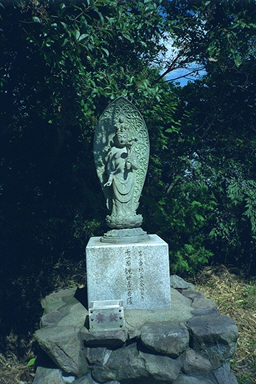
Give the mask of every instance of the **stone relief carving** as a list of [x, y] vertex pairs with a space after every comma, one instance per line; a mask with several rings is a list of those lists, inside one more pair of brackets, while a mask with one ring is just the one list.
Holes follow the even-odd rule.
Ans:
[[144, 120], [137, 108], [123, 97], [120, 97], [113, 101], [105, 110], [100, 117], [95, 133], [94, 140], [94, 154], [96, 169], [106, 200], [107, 207], [111, 213], [106, 218], [107, 225], [111, 228], [116, 229], [125, 229], [138, 228], [142, 223], [142, 215], [135, 213], [139, 205], [139, 200], [142, 190], [147, 172], [149, 156], [149, 141], [147, 128]]

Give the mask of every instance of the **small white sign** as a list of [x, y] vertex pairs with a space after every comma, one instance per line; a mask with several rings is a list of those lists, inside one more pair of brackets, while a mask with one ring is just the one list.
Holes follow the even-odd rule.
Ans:
[[123, 329], [125, 325], [124, 317], [123, 300], [105, 300], [103, 301], [91, 301], [89, 308], [89, 326], [90, 330], [95, 331], [104, 331], [116, 329]]

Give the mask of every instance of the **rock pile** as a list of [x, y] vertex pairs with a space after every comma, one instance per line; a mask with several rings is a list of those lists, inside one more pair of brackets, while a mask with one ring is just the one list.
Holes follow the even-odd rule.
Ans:
[[135, 384], [139, 383], [152, 384], [237, 384], [236, 378], [230, 370], [229, 361], [234, 355], [238, 333], [237, 328], [232, 319], [219, 313], [214, 303], [195, 290], [193, 286], [174, 274], [171, 278], [172, 292], [172, 306], [170, 310], [145, 311], [141, 310], [125, 310], [126, 329], [119, 330], [90, 332], [85, 326], [88, 312], [78, 299], [76, 289], [68, 289], [53, 293], [41, 301], [44, 311], [41, 321], [41, 327], [35, 334], [37, 342], [55, 364], [56, 368], [38, 367], [33, 384], [95, 384], [99, 383], [118, 384]]

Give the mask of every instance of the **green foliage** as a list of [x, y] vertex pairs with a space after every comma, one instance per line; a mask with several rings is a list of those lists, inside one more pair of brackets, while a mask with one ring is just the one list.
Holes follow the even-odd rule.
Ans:
[[[255, 259], [254, 255], [255, 243], [255, 205], [254, 201], [255, 191], [255, 94], [256, 89], [254, 72], [256, 67], [255, 57], [245, 57], [239, 69], [231, 68], [217, 72], [217, 67], [210, 71], [204, 80], [188, 86], [181, 90], [182, 108], [178, 113], [186, 136], [190, 137], [189, 145], [201, 166], [202, 176], [209, 187], [216, 201], [215, 214], [209, 224], [211, 226], [209, 248], [215, 255], [215, 261], [242, 266], [247, 272], [255, 270]], [[193, 136], [196, 140], [191, 140]]]
[[149, 109], [146, 116], [151, 140], [151, 156], [148, 175], [143, 195], [143, 215], [145, 222], [145, 227], [152, 233], [156, 232], [169, 243], [171, 271], [179, 273], [193, 273], [209, 260], [213, 254], [211, 250], [207, 249], [207, 241], [210, 230], [208, 223], [210, 217], [214, 214], [215, 200], [201, 173], [199, 162], [195, 161], [191, 152], [190, 137], [184, 137], [184, 128], [177, 116], [180, 105], [180, 100], [175, 93], [173, 87], [163, 83], [159, 93], [160, 101]]
[[210, 72], [217, 70], [223, 72], [231, 69], [238, 70], [244, 61], [255, 54], [256, 6], [253, 0], [244, 1], [228, 0], [215, 1], [201, 0], [200, 1], [190, 0], [183, 2], [177, 0], [169, 1], [167, 0], [163, 2], [163, 11], [166, 16], [166, 21], [173, 44], [178, 53], [168, 62], [166, 68], [167, 72], [179, 67], [183, 67], [195, 62], [205, 67]]
[[34, 366], [35, 362], [36, 362], [36, 358], [32, 358], [28, 361], [27, 366], [27, 367], [31, 367]]
[[[177, 54], [166, 66], [166, 73], [178, 67], [183, 67], [195, 62], [207, 69], [207, 75], [200, 81], [190, 83], [182, 89], [176, 88], [180, 101], [173, 118], [181, 123], [180, 138], [181, 148], [176, 147], [178, 155], [183, 152], [192, 164], [197, 164], [197, 173], [192, 176], [192, 183], [197, 183], [198, 176], [207, 187], [215, 205], [211, 214], [207, 213], [205, 222], [200, 230], [202, 237], [200, 243], [208, 251], [214, 254], [214, 262], [236, 265], [250, 273], [255, 272], [255, 205], [254, 201], [255, 191], [255, 118], [256, 110], [255, 95], [256, 91], [255, 76], [256, 63], [255, 56], [256, 47], [255, 32], [256, 5], [254, 1], [241, 2], [233, 1], [191, 1], [184, 2], [174, 1], [164, 3], [166, 18]], [[183, 205], [186, 200], [181, 199]]]
[[[161, 49], [160, 39], [162, 19], [155, 3], [130, 1], [117, 6], [114, 0], [46, 2], [25, 2], [1, 3], [1, 29], [0, 33], [1, 71], [0, 109], [1, 125], [1, 201], [1, 215], [2, 251], [18, 261], [20, 252], [24, 255], [52, 254], [48, 259], [59, 258], [58, 254], [79, 255], [92, 233], [98, 230], [104, 221], [104, 202], [94, 168], [92, 150], [92, 138], [97, 119], [109, 101], [121, 94], [132, 100], [157, 100], [158, 85], [151, 85], [156, 71], [148, 69], [148, 64]], [[12, 239], [15, 232], [16, 244]]]
[[[157, 104], [159, 86], [155, 82], [158, 71], [149, 65], [162, 48], [162, 18], [155, 2], [139, 1], [116, 2], [112, 0], [78, 1], [31, 1], [0, 2], [0, 123], [1, 129], [0, 154], [0, 230], [1, 264], [0, 279], [2, 286], [0, 293], [1, 306], [9, 309], [1, 314], [0, 322], [1, 334], [8, 334], [12, 328], [32, 329], [34, 317], [30, 316], [31, 306], [26, 304], [29, 297], [39, 305], [39, 297], [55, 288], [50, 272], [59, 259], [71, 259], [75, 265], [84, 257], [84, 249], [90, 236], [102, 234], [106, 229], [103, 224], [106, 213], [105, 203], [96, 174], [93, 159], [93, 134], [97, 119], [109, 102], [118, 95], [126, 96], [138, 106]], [[27, 276], [9, 290], [10, 285], [21, 275]], [[17, 316], [25, 321], [16, 322]]]

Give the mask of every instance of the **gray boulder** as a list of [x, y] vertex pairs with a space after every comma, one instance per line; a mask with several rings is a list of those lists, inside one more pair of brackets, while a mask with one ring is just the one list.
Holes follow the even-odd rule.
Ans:
[[83, 327], [85, 323], [86, 317], [88, 312], [83, 305], [74, 298], [70, 298], [72, 302], [65, 305], [60, 306], [56, 311], [48, 312], [42, 316], [41, 321], [41, 327], [50, 326], [64, 326]]
[[182, 291], [182, 295], [186, 297], [192, 301], [196, 298], [198, 299], [200, 298], [204, 298], [204, 295], [200, 292], [196, 291], [192, 289], [187, 289]]
[[191, 306], [192, 304], [192, 308], [199, 309], [199, 307], [202, 311], [202, 308], [208, 309], [209, 308], [216, 309], [216, 305], [212, 300], [205, 298], [205, 296], [200, 292], [190, 289], [186, 290], [182, 290], [182, 294], [186, 297], [190, 299], [192, 301]]
[[79, 302], [74, 297], [76, 290], [76, 288], [70, 288], [68, 289], [62, 289], [56, 292], [54, 292], [47, 296], [41, 300], [41, 305], [44, 310], [44, 314], [46, 314], [57, 310], [64, 305], [70, 304]]
[[72, 384], [98, 384], [97, 382], [92, 379], [94, 378], [92, 378], [90, 373], [88, 373], [88, 374], [74, 381]]
[[91, 332], [89, 331], [84, 327], [82, 328], [81, 329], [80, 336], [81, 338], [84, 342], [87, 347], [108, 347], [112, 348], [121, 347], [126, 341], [128, 337], [128, 333], [126, 329], [120, 330], [95, 331]]
[[198, 309], [202, 311], [209, 311], [209, 309], [216, 310], [217, 312], [216, 305], [213, 300], [208, 299], [200, 292], [196, 291], [193, 289], [185, 289], [181, 291], [183, 295], [184, 296], [191, 300], [191, 303], [192, 309]]
[[42, 316], [40, 324], [41, 328], [45, 327], [56, 326], [59, 322], [65, 315], [65, 314], [58, 311], [52, 311], [54, 312], [50, 312]]
[[182, 322], [186, 322], [192, 316], [191, 312], [193, 309], [191, 306], [191, 300], [187, 298], [175, 289], [171, 289], [171, 308], [167, 310], [166, 309], [152, 310], [125, 310], [125, 314], [126, 326], [128, 330], [130, 340], [131, 339], [140, 336], [142, 326], [147, 323], [155, 323], [167, 321]]
[[104, 347], [99, 347], [95, 348], [87, 348], [86, 351], [86, 357], [89, 364], [90, 365], [96, 364], [101, 365], [103, 365], [105, 361], [112, 351]]
[[[94, 380], [93, 379], [90, 373], [85, 376], [79, 379], [75, 380], [72, 384], [100, 384]], [[109, 381], [104, 384], [120, 384], [120, 382], [114, 381]]]
[[191, 313], [192, 313], [193, 316], [197, 316], [210, 315], [215, 315], [220, 314], [216, 307], [197, 307], [199, 308], [194, 308]]
[[183, 279], [177, 275], [171, 275], [170, 278], [171, 287], [175, 289], [194, 289], [194, 285], [191, 283], [187, 282]]
[[84, 306], [78, 301], [75, 302], [77, 303], [74, 303], [60, 307], [58, 310], [63, 316], [56, 325], [59, 326], [64, 326], [83, 327], [85, 324], [86, 317], [88, 314], [88, 312]]
[[174, 359], [164, 356], [149, 354], [141, 353], [141, 351], [139, 355], [145, 362], [145, 366], [148, 373], [148, 376], [153, 378], [157, 382], [171, 382], [176, 379], [181, 370], [182, 363], [180, 358]]
[[92, 377], [100, 383], [113, 380], [121, 380], [129, 378], [131, 379], [141, 377], [147, 377], [147, 373], [145, 367], [144, 361], [139, 358], [139, 353], [136, 347], [135, 343], [123, 348], [119, 349], [110, 353], [105, 360], [105, 364], [100, 366], [94, 366], [92, 370]]
[[184, 362], [183, 365], [183, 369], [186, 374], [192, 375], [203, 376], [210, 372], [212, 368], [210, 361], [206, 358], [202, 356], [198, 353], [191, 349], [188, 349], [185, 354]]
[[211, 308], [216, 309], [216, 304], [210, 299], [208, 299], [204, 297], [195, 297], [192, 301], [192, 307], [195, 308]]
[[191, 335], [191, 347], [209, 359], [212, 365], [213, 369], [217, 369], [225, 362], [233, 356], [236, 348], [236, 343], [238, 335], [238, 331], [236, 326], [232, 319], [226, 316], [217, 315], [196, 316], [187, 321], [187, 326]]
[[176, 322], [165, 321], [167, 322], [162, 322], [147, 324], [144, 325], [141, 330], [141, 340], [143, 345], [150, 350], [173, 357], [177, 357], [188, 347], [189, 341], [189, 333], [187, 329], [184, 324], [180, 324]]
[[195, 377], [182, 374], [172, 383], [175, 384], [214, 384], [216, 383], [207, 378], [203, 377]]
[[214, 378], [216, 383], [219, 384], [237, 384], [237, 380], [234, 374], [231, 372], [229, 363], [224, 363], [223, 366], [218, 369], [214, 371], [213, 371], [212, 375]]
[[92, 371], [92, 375], [95, 380], [101, 383], [112, 380], [120, 381], [127, 380], [141, 380], [145, 379], [145, 382], [149, 382], [150, 379], [153, 379], [155, 383], [164, 381], [171, 382], [176, 379], [180, 371], [182, 364], [180, 358], [172, 359], [168, 357], [149, 354], [138, 351], [136, 343], [130, 345], [112, 352], [103, 366], [95, 366]]
[[86, 316], [88, 315], [88, 312], [84, 306], [74, 297], [76, 291], [75, 287], [70, 289], [63, 289], [57, 292], [52, 293], [41, 300], [41, 304], [44, 309], [43, 315], [41, 319], [41, 327], [60, 326], [64, 326], [83, 327], [85, 323]]
[[35, 337], [40, 346], [48, 355], [64, 372], [73, 374], [79, 377], [85, 375], [88, 371], [88, 365], [86, 359], [86, 355], [84, 347], [79, 335], [80, 333], [80, 328], [67, 326], [65, 327], [50, 327], [42, 328], [36, 331]]
[[36, 372], [34, 380], [33, 379], [33, 384], [65, 384], [65, 382], [63, 380], [61, 372], [59, 369], [53, 369], [41, 367], [37, 367]]

